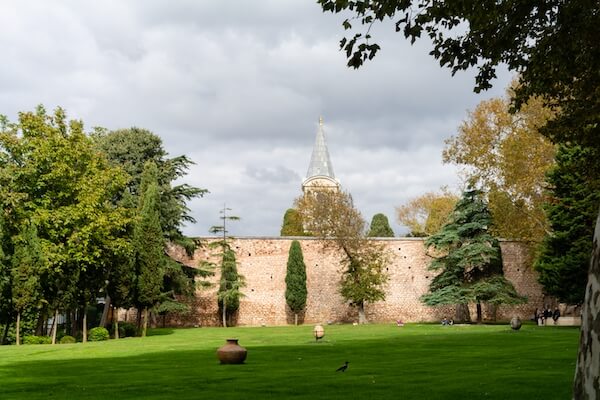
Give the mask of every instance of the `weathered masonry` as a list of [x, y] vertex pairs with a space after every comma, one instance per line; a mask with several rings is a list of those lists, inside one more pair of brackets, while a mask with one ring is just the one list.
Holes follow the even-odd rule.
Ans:
[[[231, 245], [236, 254], [239, 272], [247, 280], [237, 319], [238, 325], [281, 325], [293, 323], [293, 316], [287, 308], [285, 301], [285, 276], [289, 248], [293, 239], [300, 241], [307, 270], [307, 282], [308, 294], [306, 310], [303, 319], [304, 323], [345, 323], [358, 321], [356, 308], [342, 299], [338, 291], [341, 272], [341, 254], [323, 248], [318, 239], [279, 237], [275, 238], [233, 238]], [[438, 321], [445, 316], [451, 317], [454, 310], [450, 307], [429, 307], [422, 304], [419, 299], [427, 290], [433, 274], [426, 269], [431, 259], [426, 255], [422, 239], [414, 238], [379, 239], [387, 246], [394, 256], [388, 268], [389, 280], [386, 291], [386, 300], [367, 304], [365, 308], [369, 322], [392, 322], [400, 319], [407, 322]], [[528, 297], [528, 303], [516, 306], [499, 306], [496, 313], [498, 319], [509, 319], [516, 314], [522, 319], [530, 319], [536, 307], [542, 307], [544, 299], [541, 286], [537, 281], [537, 273], [531, 268], [525, 244], [503, 240], [501, 244], [505, 276], [512, 282], [519, 293]], [[185, 316], [172, 316], [169, 324], [181, 326], [219, 325], [219, 320], [215, 285], [210, 289], [198, 291], [190, 314]], [[196, 251], [193, 257], [187, 257], [181, 249], [171, 248], [172, 256], [187, 265], [196, 266], [201, 260], [211, 260], [211, 250], [204, 246]], [[484, 318], [490, 318], [492, 311], [484, 307]], [[217, 283], [219, 271], [210, 281]], [[476, 315], [473, 308], [470, 315]]]

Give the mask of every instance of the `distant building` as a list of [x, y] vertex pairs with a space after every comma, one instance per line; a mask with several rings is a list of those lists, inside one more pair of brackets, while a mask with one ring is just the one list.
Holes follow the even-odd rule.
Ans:
[[323, 190], [340, 190], [340, 183], [335, 177], [326, 142], [325, 135], [323, 128], [323, 117], [319, 118], [319, 127], [317, 132], [316, 139], [306, 177], [302, 184], [302, 190], [305, 195], [308, 193]]

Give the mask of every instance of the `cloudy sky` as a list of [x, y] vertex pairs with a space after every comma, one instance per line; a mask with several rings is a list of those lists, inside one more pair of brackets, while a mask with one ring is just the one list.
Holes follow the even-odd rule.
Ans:
[[375, 59], [359, 70], [348, 70], [338, 44], [343, 34], [341, 15], [324, 14], [313, 0], [270, 0], [86, 1], [4, 0], [0, 9], [0, 112], [15, 122], [18, 112], [33, 110], [37, 104], [65, 108], [70, 118], [81, 119], [88, 128], [99, 126], [114, 129], [136, 126], [148, 129], [160, 136], [171, 156], [186, 154], [196, 163], [184, 181], [209, 190], [210, 194], [189, 204], [197, 223], [184, 229], [188, 235], [207, 236], [209, 227], [219, 223], [219, 211], [225, 202], [242, 220], [232, 225], [230, 233], [241, 236], [278, 236], [283, 215], [297, 197], [309, 163], [320, 115], [323, 119], [333, 168], [344, 189], [353, 195], [355, 203], [368, 221], [379, 211], [387, 215], [397, 235], [407, 231], [396, 221], [394, 208], [423, 193], [446, 185], [456, 189], [460, 185], [456, 167], [440, 162], [445, 139], [453, 135], [469, 109], [486, 98], [502, 95], [511, 75], [502, 72], [492, 91], [477, 95], [472, 92], [474, 72], [459, 73], [454, 77], [429, 56], [426, 40], [411, 47], [390, 23], [375, 27], [371, 32], [383, 48]]

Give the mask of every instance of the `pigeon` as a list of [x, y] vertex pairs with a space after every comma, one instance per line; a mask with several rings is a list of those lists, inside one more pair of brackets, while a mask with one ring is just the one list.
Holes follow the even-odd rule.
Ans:
[[337, 372], [345, 372], [347, 370], [349, 362], [347, 361], [345, 361], [345, 364], [340, 367], [335, 371]]

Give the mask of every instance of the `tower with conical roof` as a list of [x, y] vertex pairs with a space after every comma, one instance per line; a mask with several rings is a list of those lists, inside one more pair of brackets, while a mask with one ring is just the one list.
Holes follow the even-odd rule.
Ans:
[[320, 190], [340, 190], [340, 183], [335, 178], [332, 165], [329, 154], [323, 128], [323, 117], [319, 118], [319, 126], [308, 170], [307, 175], [302, 184], [303, 193], [312, 192]]

